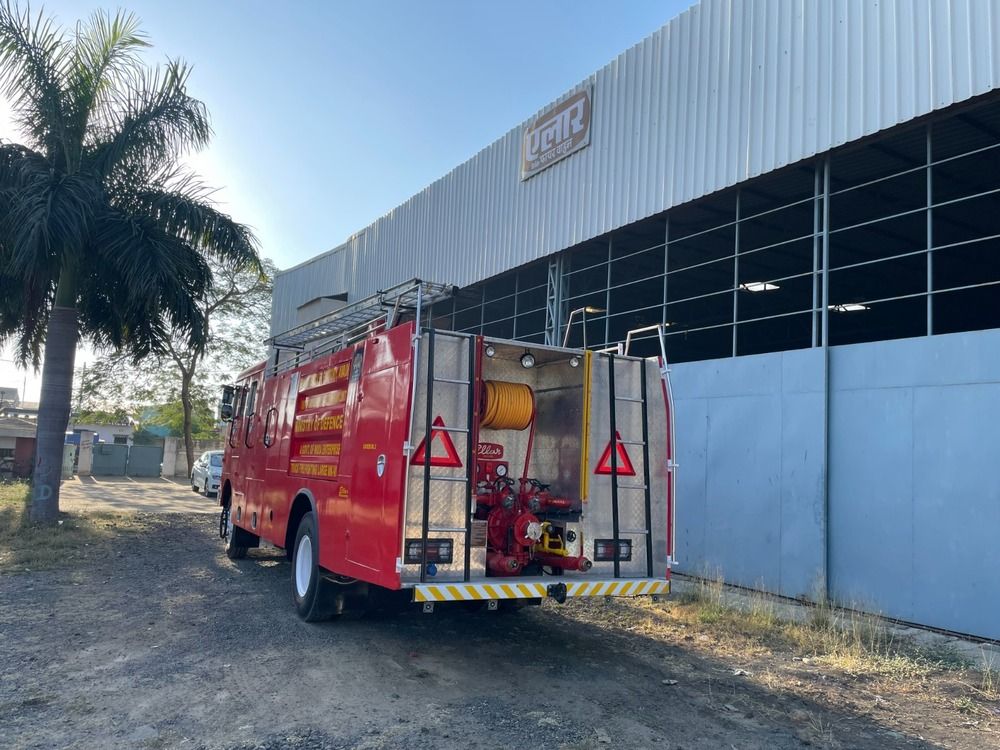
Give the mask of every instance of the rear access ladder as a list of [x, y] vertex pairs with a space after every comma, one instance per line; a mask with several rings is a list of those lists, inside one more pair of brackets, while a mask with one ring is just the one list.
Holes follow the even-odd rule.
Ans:
[[[472, 506], [471, 499], [474, 495], [472, 470], [475, 463], [476, 429], [474, 420], [475, 398], [476, 347], [474, 337], [465, 334], [427, 328], [427, 352], [426, 407], [424, 417], [425, 446], [423, 468], [420, 583], [427, 583], [427, 542], [431, 533], [463, 533], [464, 537], [463, 581], [470, 581], [470, 560], [472, 536]], [[436, 482], [461, 482], [465, 484], [465, 491], [463, 495], [464, 513], [458, 514], [464, 517], [464, 527], [431, 527], [430, 519], [431, 485]], [[466, 451], [463, 476], [436, 474], [432, 472], [432, 446], [434, 432], [460, 433], [466, 435]], [[464, 378], [445, 377], [435, 370], [435, 339], [438, 335], [468, 340], [468, 362], [467, 373]], [[461, 426], [434, 425], [434, 394], [437, 387], [465, 389], [465, 424]]]

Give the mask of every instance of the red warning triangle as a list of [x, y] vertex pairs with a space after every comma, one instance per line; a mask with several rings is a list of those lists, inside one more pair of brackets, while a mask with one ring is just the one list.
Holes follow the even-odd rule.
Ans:
[[[621, 442], [621, 438], [620, 433], [616, 432], [615, 441], [617, 457], [616, 460], [616, 468], [618, 476], [635, 476], [636, 472], [624, 446]], [[594, 473], [598, 475], [612, 475], [611, 459], [612, 443], [610, 440], [599, 460]]]
[[[459, 468], [463, 466], [453, 442], [448, 432], [444, 430], [431, 429], [431, 452], [430, 465], [435, 467], [450, 468]], [[425, 451], [426, 436], [419, 444], [411, 460], [411, 465], [424, 465], [426, 460]], [[431, 424], [435, 427], [442, 427], [446, 426], [441, 416], [437, 416]], [[434, 455], [434, 442], [437, 441], [443, 450], [445, 455]]]

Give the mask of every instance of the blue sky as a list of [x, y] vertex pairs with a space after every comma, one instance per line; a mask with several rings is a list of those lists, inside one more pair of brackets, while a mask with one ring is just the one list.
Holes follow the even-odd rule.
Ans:
[[[281, 267], [292, 266], [336, 245], [452, 169], [692, 4], [690, 0], [576, 0], [480, 2], [458, 0], [276, 3], [262, 0], [133, 0], [124, 6], [138, 15], [153, 44], [149, 61], [179, 56], [195, 66], [189, 89], [209, 106], [215, 131], [211, 147], [189, 160], [208, 184], [219, 188], [215, 198], [238, 219], [255, 227], [265, 253]], [[67, 26], [104, 4], [88, 0], [51, 0], [44, 9]], [[0, 138], [15, 140], [5, 106], [0, 105]], [[0, 385], [23, 380], [0, 359]]]

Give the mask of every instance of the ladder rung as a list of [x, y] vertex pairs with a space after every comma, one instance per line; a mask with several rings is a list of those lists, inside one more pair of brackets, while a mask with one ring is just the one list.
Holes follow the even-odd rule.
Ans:
[[635, 397], [615, 396], [615, 400], [620, 401], [633, 402], [638, 403], [642, 403], [644, 399]]
[[642, 529], [644, 530], [619, 530], [619, 534], [643, 535], [648, 534], [648, 530]]
[[[457, 477], [436, 475], [432, 475], [428, 478], [432, 481], [447, 481], [460, 482], [464, 483], [468, 481], [467, 477]], [[419, 466], [419, 461], [416, 465]]]
[[427, 533], [466, 533], [467, 530], [464, 528], [452, 527], [440, 527], [438, 528], [429, 528]]
[[638, 446], [644, 446], [646, 442], [642, 441], [624, 440], [619, 440], [619, 444]]
[[467, 433], [469, 432], [468, 428], [452, 427], [441, 425], [443, 426], [432, 426], [432, 431], [440, 431], [462, 433]]
[[619, 483], [618, 486], [619, 489], [646, 490], [647, 488], [645, 484], [637, 485], [627, 484], [623, 484]]
[[438, 377], [434, 377], [433, 380], [434, 382], [438, 382], [454, 384], [463, 385], [470, 385], [468, 380], [450, 378]]

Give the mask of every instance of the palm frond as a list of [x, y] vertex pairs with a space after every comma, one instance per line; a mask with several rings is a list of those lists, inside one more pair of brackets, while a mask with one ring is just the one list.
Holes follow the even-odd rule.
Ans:
[[119, 10], [115, 15], [102, 11], [94, 12], [86, 23], [77, 24], [73, 47], [73, 62], [67, 85], [69, 101], [72, 110], [69, 114], [71, 132], [69, 140], [82, 146], [86, 139], [91, 121], [103, 122], [110, 118], [112, 112], [107, 108], [114, 105], [119, 87], [126, 86], [134, 79], [140, 63], [137, 51], [151, 46], [139, 26], [139, 21], [136, 15]]
[[55, 160], [63, 162], [60, 166], [65, 170], [66, 146], [65, 117], [67, 107], [65, 92], [65, 81], [72, 49], [64, 41], [62, 31], [40, 13], [33, 20], [29, 9], [21, 10], [15, 2], [7, 0], [0, 4], [0, 93], [11, 101], [17, 122], [31, 139], [33, 145]]
[[187, 94], [186, 85], [190, 70], [184, 63], [170, 61], [163, 70], [141, 71], [124, 90], [114, 112], [97, 131], [94, 143], [89, 148], [85, 164], [105, 181], [111, 191], [126, 191], [140, 182], [147, 181], [166, 164], [171, 164], [187, 152], [206, 146], [212, 133], [205, 104]]
[[133, 193], [130, 201], [131, 209], [150, 218], [163, 232], [177, 238], [203, 254], [235, 269], [248, 269], [260, 274], [264, 273], [258, 253], [258, 241], [250, 229], [215, 207], [208, 200], [211, 193], [195, 178], [188, 175], [174, 181], [170, 188], [153, 188]]
[[165, 232], [148, 217], [130, 216], [118, 211], [111, 211], [97, 218], [94, 229], [95, 266], [100, 266], [104, 286], [94, 284], [94, 289], [113, 289], [113, 304], [107, 300], [91, 310], [107, 316], [84, 314], [88, 306], [81, 304], [81, 320], [88, 321], [88, 331], [99, 339], [101, 327], [111, 321], [117, 333], [111, 333], [105, 343], [118, 348], [127, 347], [138, 359], [149, 353], [163, 353], [172, 331], [183, 338], [191, 348], [201, 351], [205, 344], [204, 315], [197, 303], [205, 297], [212, 284], [211, 269], [202, 254], [179, 238]]

